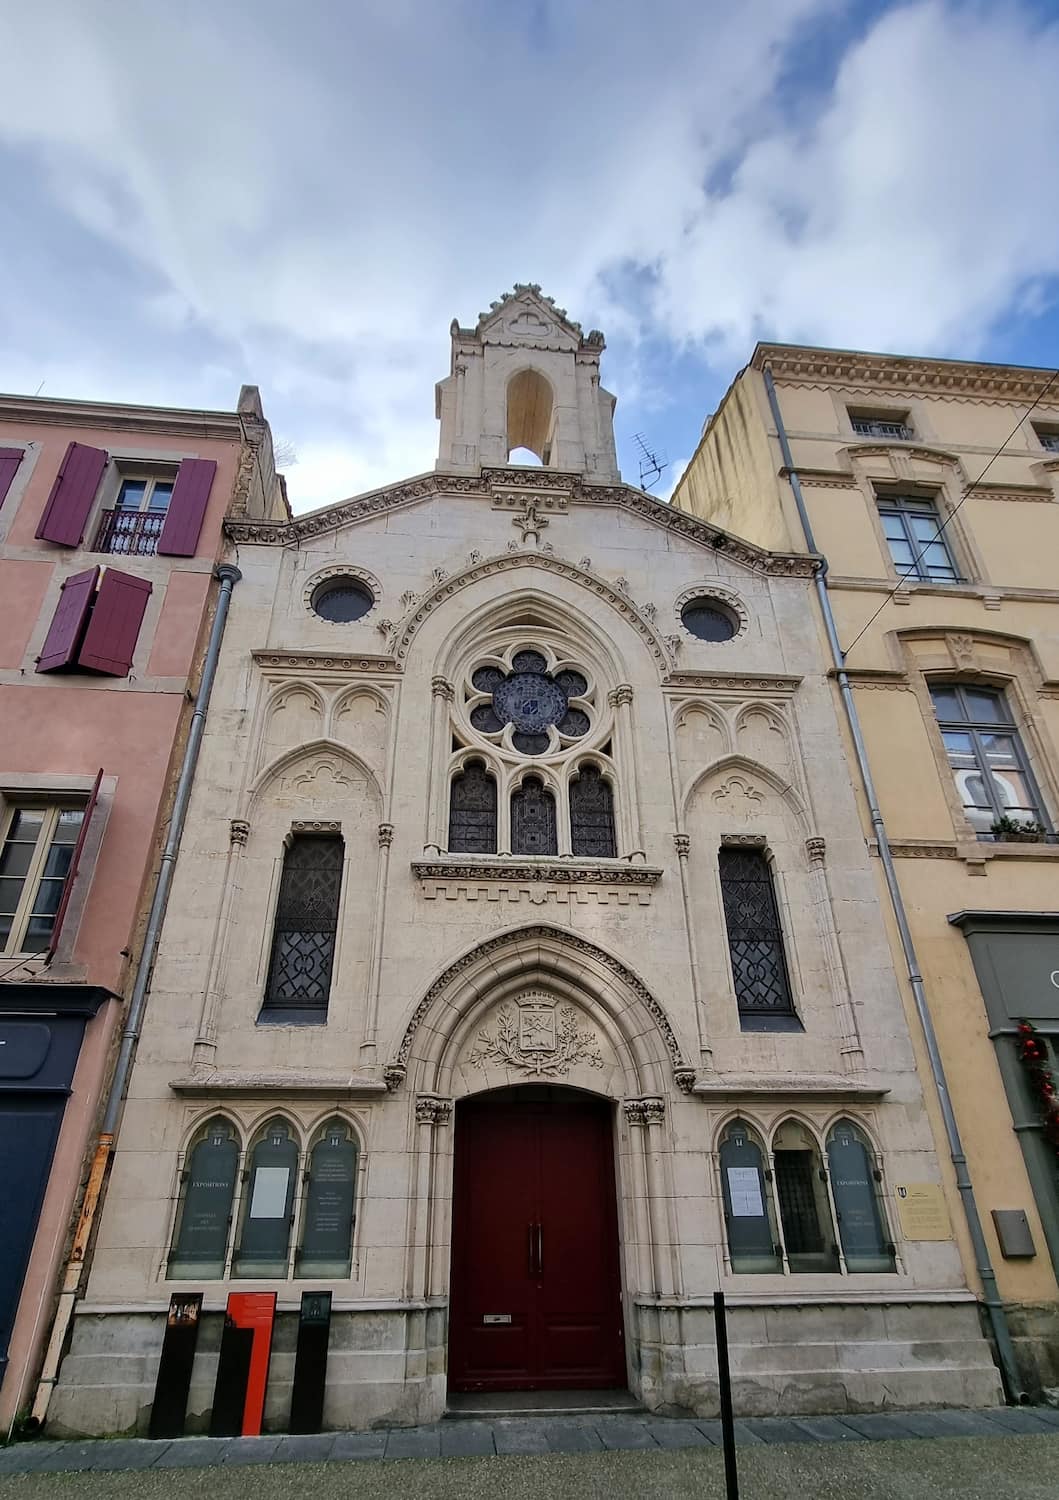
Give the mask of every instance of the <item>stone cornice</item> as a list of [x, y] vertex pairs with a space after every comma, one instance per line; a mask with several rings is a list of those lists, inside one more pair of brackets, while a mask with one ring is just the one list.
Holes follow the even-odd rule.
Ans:
[[341, 671], [391, 675], [398, 673], [402, 670], [401, 665], [391, 656], [331, 653], [297, 650], [278, 651], [257, 649], [250, 653], [257, 666], [275, 669], [298, 669], [306, 671]]
[[742, 695], [748, 692], [765, 695], [791, 697], [803, 680], [801, 676], [792, 675], [702, 672], [704, 671], [672, 671], [666, 679], [665, 686], [671, 689], [696, 690], [714, 692], [734, 692]]
[[484, 469], [480, 476], [424, 474], [282, 523], [228, 520], [225, 532], [235, 543], [288, 546], [437, 495], [463, 495], [488, 497], [490, 504], [515, 490], [564, 495], [571, 504], [614, 506], [635, 513], [654, 524], [726, 556], [736, 564], [756, 572], [791, 577], [811, 577], [819, 563], [812, 554], [768, 552], [630, 486], [595, 484], [580, 474], [532, 469]]
[[[751, 359], [751, 366], [758, 371], [769, 365], [776, 380], [791, 385], [840, 387], [900, 394], [921, 393], [925, 395], [977, 401], [1031, 403], [1041, 398], [1052, 377], [1052, 370], [826, 349], [813, 347], [770, 344], [758, 344]], [[1059, 390], [1053, 404], [1059, 408]]]
[[663, 874], [662, 868], [621, 862], [606, 863], [548, 858], [529, 861], [501, 856], [464, 859], [455, 857], [412, 861], [411, 867], [418, 880], [434, 879], [450, 881], [495, 881], [505, 883], [577, 884], [609, 887], [657, 885]]
[[188, 437], [239, 440], [242, 435], [240, 415], [234, 412], [172, 409], [146, 406], [48, 399], [0, 394], [0, 421], [24, 424], [28, 426], [70, 426]]
[[712, 1099], [771, 1096], [785, 1099], [868, 1100], [884, 1098], [890, 1091], [889, 1087], [864, 1079], [856, 1079], [846, 1075], [747, 1075], [728, 1074], [700, 1076], [691, 1091], [696, 1096]]
[[186, 1097], [201, 1097], [276, 1094], [291, 1096], [361, 1097], [367, 1098], [386, 1094], [386, 1086], [383, 1079], [348, 1073], [330, 1073], [320, 1070], [278, 1070], [255, 1072], [242, 1072], [205, 1069], [169, 1080], [171, 1091]]

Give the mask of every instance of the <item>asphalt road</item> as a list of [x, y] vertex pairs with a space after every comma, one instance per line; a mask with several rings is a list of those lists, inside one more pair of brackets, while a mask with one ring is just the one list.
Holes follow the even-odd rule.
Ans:
[[[695, 1496], [697, 1500], [725, 1500], [723, 1454], [715, 1447], [699, 1447], [673, 1451], [615, 1451], [587, 1454], [338, 1462], [323, 1464], [264, 1464], [126, 1472], [63, 1472], [18, 1474], [0, 1478], [2, 1500], [304, 1500], [449, 1500], [598, 1500]], [[761, 1445], [739, 1449], [740, 1500], [984, 1500], [1055, 1500], [1059, 1493], [1059, 1439], [1045, 1435], [1031, 1436]]]

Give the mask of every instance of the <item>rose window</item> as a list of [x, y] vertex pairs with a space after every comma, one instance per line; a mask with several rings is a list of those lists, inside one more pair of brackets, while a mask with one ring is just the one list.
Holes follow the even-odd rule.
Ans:
[[535, 649], [520, 649], [512, 655], [509, 667], [482, 665], [471, 676], [470, 724], [485, 737], [505, 738], [510, 728], [510, 746], [524, 755], [539, 755], [558, 750], [584, 736], [592, 725], [587, 677], [570, 667], [550, 671], [546, 657]]

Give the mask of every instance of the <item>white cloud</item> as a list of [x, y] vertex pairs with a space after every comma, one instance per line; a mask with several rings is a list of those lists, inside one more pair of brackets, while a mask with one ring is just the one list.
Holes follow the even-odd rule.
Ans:
[[[430, 467], [434, 459], [433, 382], [447, 372], [449, 319], [467, 321], [515, 280], [538, 280], [588, 326], [599, 324], [622, 345], [606, 376], [624, 401], [656, 406], [674, 393], [640, 352], [651, 335], [698, 348], [733, 372], [758, 334], [841, 343], [935, 349], [959, 338], [971, 353], [990, 320], [1058, 264], [1056, 222], [1059, 38], [1034, 30], [1019, 7], [922, 0], [886, 14], [844, 58], [834, 88], [812, 103], [812, 80], [800, 80], [797, 136], [778, 114], [777, 84], [791, 45], [814, 23], [842, 21], [844, 0], [654, 0], [548, 0], [519, 10], [482, 0], [318, 0], [311, 5], [99, 0], [0, 1], [0, 25], [21, 54], [0, 92], [0, 144], [54, 206], [130, 267], [127, 318], [106, 336], [48, 312], [54, 262], [22, 271], [0, 385], [44, 364], [82, 373], [74, 394], [177, 401], [230, 405], [240, 378], [258, 382], [275, 426], [300, 454], [289, 483], [299, 509]], [[703, 184], [734, 161], [728, 192], [708, 196]], [[75, 252], [60, 273], [75, 288], [86, 270]]]

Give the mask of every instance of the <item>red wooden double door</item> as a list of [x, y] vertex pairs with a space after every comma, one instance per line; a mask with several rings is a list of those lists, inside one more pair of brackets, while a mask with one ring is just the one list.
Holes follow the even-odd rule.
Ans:
[[606, 1102], [571, 1090], [541, 1086], [504, 1090], [462, 1102], [456, 1111], [449, 1365], [449, 1385], [454, 1391], [621, 1387], [627, 1383], [623, 1339], [611, 1112]]

